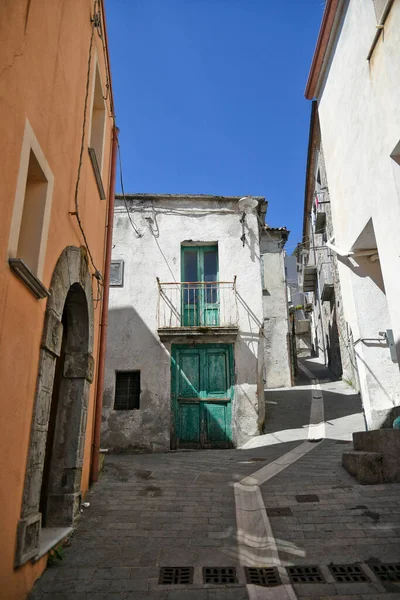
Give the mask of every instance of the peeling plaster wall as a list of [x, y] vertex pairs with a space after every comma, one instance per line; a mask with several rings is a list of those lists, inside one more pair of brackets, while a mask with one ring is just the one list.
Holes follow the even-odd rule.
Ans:
[[[338, 35], [322, 85], [318, 91], [319, 114], [332, 209], [332, 216], [337, 245], [345, 250], [370, 247], [371, 236], [366, 235], [366, 226], [371, 218], [380, 259], [380, 268], [365, 259], [338, 259], [345, 317], [351, 327], [355, 341], [359, 338], [377, 339], [381, 330], [392, 329], [400, 357], [400, 312], [398, 275], [400, 271], [400, 165], [390, 157], [400, 138], [400, 62], [397, 57], [400, 40], [400, 3], [394, 2], [370, 61], [367, 57], [376, 32], [376, 21], [373, 3], [362, 0], [354, 0], [346, 3]], [[389, 347], [377, 342], [366, 343], [360, 340], [355, 346], [362, 395], [368, 426], [374, 428], [389, 425], [399, 411], [400, 397], [400, 382], [399, 365], [391, 361]]]
[[[220, 281], [232, 281], [237, 275], [239, 334], [234, 346], [235, 366], [235, 390], [232, 415], [232, 428], [235, 446], [244, 443], [250, 436], [258, 434], [263, 415], [262, 358], [260, 354], [260, 332], [262, 325], [262, 302], [260, 256], [257, 218], [254, 214], [246, 215], [246, 244], [244, 248], [240, 239], [242, 232], [236, 201], [179, 199], [164, 200], [128, 199], [130, 215], [140, 233], [140, 238], [132, 228], [123, 201], [116, 200], [113, 242], [113, 260], [120, 259], [124, 260], [124, 286], [110, 289], [110, 298], [102, 434], [102, 446], [119, 451], [141, 450], [146, 451], [161, 451], [170, 449], [170, 361], [171, 343], [162, 343], [157, 332], [158, 290], [156, 276], [163, 282], [181, 281], [181, 243], [185, 241], [218, 243]], [[115, 373], [119, 370], [141, 370], [141, 406], [139, 410], [125, 411], [114, 411]], [[222, 337], [208, 336], [209, 343], [227, 343]], [[177, 338], [173, 343], [190, 343], [187, 339]]]
[[291, 379], [289, 343], [288, 306], [287, 299], [284, 257], [282, 234], [267, 232], [262, 232], [261, 241], [261, 251], [263, 258], [263, 304], [264, 326], [264, 380], [267, 388], [287, 387], [291, 386]]

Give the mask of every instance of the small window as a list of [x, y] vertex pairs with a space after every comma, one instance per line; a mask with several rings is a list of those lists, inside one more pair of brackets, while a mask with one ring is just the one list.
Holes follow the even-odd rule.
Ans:
[[140, 371], [129, 371], [125, 372], [116, 372], [116, 384], [115, 395], [114, 410], [138, 410], [140, 407]]
[[42, 233], [48, 186], [48, 182], [32, 150], [30, 152], [22, 216], [19, 234], [17, 252], [17, 257], [23, 260], [35, 275], [38, 273], [38, 264]]
[[101, 200], [106, 198], [101, 178], [103, 157], [104, 140], [106, 116], [106, 110], [101, 83], [100, 75], [98, 67], [96, 69], [94, 86], [93, 103], [92, 107], [89, 152]]
[[124, 260], [112, 260], [110, 267], [110, 287], [123, 287], [124, 265]]

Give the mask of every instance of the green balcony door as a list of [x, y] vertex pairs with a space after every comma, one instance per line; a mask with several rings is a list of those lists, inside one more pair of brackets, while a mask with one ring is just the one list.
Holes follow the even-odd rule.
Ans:
[[201, 344], [194, 346], [176, 345], [172, 347], [172, 413], [174, 434], [171, 446], [179, 448], [227, 448], [232, 447], [231, 412], [231, 406], [233, 395], [233, 349], [231, 345], [217, 344]]
[[219, 291], [217, 282], [218, 280], [218, 247], [216, 246], [190, 246], [182, 247], [182, 258], [181, 256], [182, 271], [181, 275], [183, 283], [181, 293], [181, 298], [182, 308], [181, 313], [183, 326], [219, 326]]

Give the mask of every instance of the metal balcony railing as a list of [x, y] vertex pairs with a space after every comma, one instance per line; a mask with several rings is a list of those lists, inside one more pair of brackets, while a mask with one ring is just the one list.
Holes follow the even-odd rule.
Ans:
[[158, 328], [201, 327], [238, 327], [238, 311], [236, 291], [236, 276], [232, 282], [162, 282], [157, 278], [159, 292], [158, 301]]

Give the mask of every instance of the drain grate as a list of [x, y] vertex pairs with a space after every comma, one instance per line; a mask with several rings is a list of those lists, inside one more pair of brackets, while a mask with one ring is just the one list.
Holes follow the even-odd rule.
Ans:
[[296, 495], [295, 497], [297, 502], [302, 503], [306, 503], [319, 502], [319, 498], [317, 495], [313, 494], [306, 494], [302, 495]]
[[378, 578], [383, 582], [400, 582], [400, 563], [384, 563], [382, 564], [369, 564], [370, 567]]
[[159, 584], [167, 584], [193, 584], [193, 579], [194, 567], [163, 567], [160, 569], [159, 580]]
[[286, 568], [292, 583], [325, 583], [325, 580], [318, 566], [292, 566]]
[[251, 584], [267, 587], [271, 587], [281, 585], [282, 583], [277, 567], [265, 567], [261, 568], [249, 567], [245, 567], [246, 583]]
[[365, 574], [361, 568], [357, 565], [337, 565], [331, 564], [329, 568], [336, 582], [341, 583], [353, 583], [366, 582], [370, 580], [368, 578]]
[[289, 507], [277, 507], [275, 508], [268, 508], [267, 511], [267, 515], [271, 517], [282, 516], [293, 516], [292, 511]]
[[236, 569], [235, 567], [204, 567], [203, 572], [204, 584], [234, 584], [238, 582], [237, 578]]

